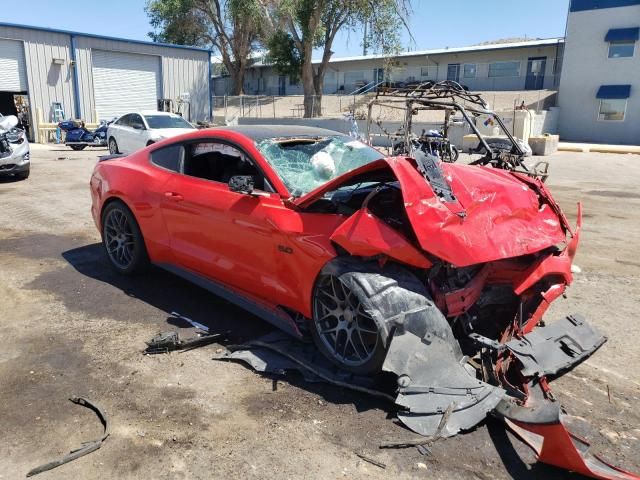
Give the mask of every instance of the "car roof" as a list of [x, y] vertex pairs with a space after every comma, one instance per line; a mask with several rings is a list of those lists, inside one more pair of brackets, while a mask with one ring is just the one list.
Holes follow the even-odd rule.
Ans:
[[215, 127], [211, 130], [222, 130], [236, 132], [252, 139], [255, 141], [260, 141], [271, 138], [302, 137], [309, 136], [311, 137], [345, 135], [344, 133], [326, 129], [314, 127], [295, 125], [239, 125], [235, 126]]
[[147, 110], [143, 110], [145, 111], [133, 112], [130, 113], [137, 113], [144, 116], [146, 115], [150, 115], [171, 116], [180, 116], [174, 113], [159, 111]]

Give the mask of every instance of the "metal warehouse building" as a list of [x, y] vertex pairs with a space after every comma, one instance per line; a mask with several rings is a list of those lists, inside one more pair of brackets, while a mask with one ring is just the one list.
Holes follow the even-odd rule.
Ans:
[[0, 113], [6, 115], [24, 111], [25, 122], [30, 125], [30, 136], [38, 142], [44, 125], [50, 125], [60, 119], [61, 114], [66, 118], [82, 118], [89, 124], [113, 118], [129, 111], [158, 109], [158, 101], [162, 99], [183, 100], [183, 115], [192, 122], [211, 118], [210, 87], [210, 52], [204, 49], [123, 39], [45, 28], [0, 23]]

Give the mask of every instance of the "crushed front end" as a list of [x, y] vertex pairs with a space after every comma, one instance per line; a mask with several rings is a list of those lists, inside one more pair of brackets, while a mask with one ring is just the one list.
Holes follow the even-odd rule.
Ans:
[[[398, 396], [396, 401], [403, 409], [398, 416], [410, 429], [425, 436], [446, 437], [471, 428], [483, 420], [490, 412], [504, 419], [508, 426], [533, 448], [540, 461], [596, 478], [609, 479], [640, 478], [610, 465], [588, 452], [588, 443], [572, 435], [563, 425], [561, 407], [549, 388], [549, 382], [571, 369], [587, 358], [606, 342], [606, 337], [592, 327], [579, 314], [546, 323], [543, 317], [551, 303], [565, 292], [572, 279], [572, 264], [578, 246], [582, 224], [582, 210], [578, 204], [577, 225], [571, 228], [562, 212], [541, 182], [513, 172], [508, 174], [517, 178], [538, 198], [538, 211], [553, 215], [555, 232], [541, 229], [539, 237], [527, 236], [504, 244], [499, 252], [486, 251], [505, 232], [515, 235], [532, 229], [500, 228], [518, 217], [527, 219], [530, 227], [541, 220], [517, 204], [497, 215], [483, 217], [484, 232], [461, 230], [456, 233], [466, 237], [462, 240], [487, 249], [458, 255], [454, 250], [448, 254], [451, 259], [462, 259], [457, 264], [432, 258], [433, 265], [424, 274], [424, 281], [434, 305], [421, 311], [412, 311], [394, 320], [394, 333], [383, 369], [398, 375]], [[473, 208], [461, 190], [452, 187], [459, 180], [468, 187], [474, 182], [451, 170], [437, 178], [431, 169], [429, 181], [440, 203], [446, 203], [461, 225], [473, 223], [469, 211]], [[426, 249], [428, 242], [418, 223], [415, 207], [420, 203], [404, 200], [418, 238]], [[545, 235], [550, 243], [560, 230], [565, 240], [523, 255], [526, 249]], [[479, 233], [495, 239], [474, 242], [471, 235]], [[491, 258], [501, 254], [505, 257], [478, 263], [473, 259]], [[440, 229], [447, 230], [455, 221], [440, 223]], [[434, 307], [446, 318], [446, 322], [434, 315]], [[541, 222], [551, 224], [548, 217]]]

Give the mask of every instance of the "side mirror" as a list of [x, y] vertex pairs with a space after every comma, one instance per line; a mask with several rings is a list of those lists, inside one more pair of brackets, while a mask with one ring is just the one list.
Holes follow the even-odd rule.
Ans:
[[141, 123], [133, 123], [131, 124], [132, 128], [133, 128], [137, 130], [144, 130], [145, 128], [143, 124]]
[[250, 194], [254, 191], [254, 178], [249, 175], [235, 175], [230, 178], [228, 184], [230, 191], [239, 193]]

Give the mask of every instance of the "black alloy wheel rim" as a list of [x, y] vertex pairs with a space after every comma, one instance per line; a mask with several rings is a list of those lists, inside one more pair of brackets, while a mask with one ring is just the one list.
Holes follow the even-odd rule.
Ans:
[[378, 347], [379, 337], [377, 324], [369, 314], [365, 312], [361, 303], [349, 288], [342, 281], [331, 275], [322, 278], [316, 290], [314, 301], [314, 322], [321, 341], [337, 362], [352, 367], [362, 366], [371, 360], [374, 356]]
[[113, 209], [108, 214], [105, 220], [105, 226], [104, 233], [106, 250], [112, 262], [118, 267], [122, 269], [128, 268], [133, 263], [135, 248], [135, 240], [131, 225], [127, 217], [123, 211], [119, 209]]

